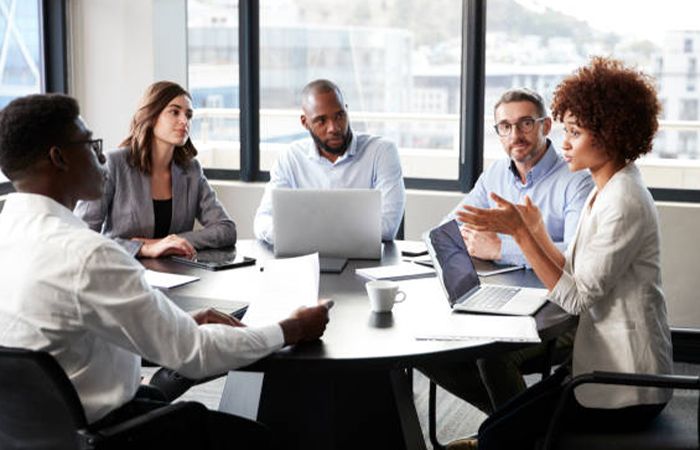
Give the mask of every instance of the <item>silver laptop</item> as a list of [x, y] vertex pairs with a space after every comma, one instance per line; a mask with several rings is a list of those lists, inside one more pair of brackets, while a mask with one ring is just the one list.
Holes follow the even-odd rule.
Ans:
[[444, 289], [451, 307], [455, 310], [460, 311], [496, 314], [517, 315], [532, 315], [546, 302], [548, 291], [544, 289], [481, 284], [476, 270], [462, 238], [457, 222], [452, 220], [427, 232], [424, 237], [437, 274]]
[[370, 259], [380, 259], [382, 251], [381, 236], [381, 191], [370, 189], [338, 189], [328, 190], [306, 189], [273, 189], [272, 194], [274, 238], [274, 255], [279, 257], [295, 256], [317, 252], [323, 257]]

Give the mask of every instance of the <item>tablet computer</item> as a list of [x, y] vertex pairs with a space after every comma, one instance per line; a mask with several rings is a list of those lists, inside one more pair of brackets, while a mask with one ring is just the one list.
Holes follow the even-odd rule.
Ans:
[[221, 249], [207, 249], [200, 251], [192, 258], [181, 256], [171, 256], [171, 259], [177, 262], [213, 271], [245, 266], [256, 264], [255, 258], [249, 257], [243, 255], [237, 254], [235, 248], [223, 248]]

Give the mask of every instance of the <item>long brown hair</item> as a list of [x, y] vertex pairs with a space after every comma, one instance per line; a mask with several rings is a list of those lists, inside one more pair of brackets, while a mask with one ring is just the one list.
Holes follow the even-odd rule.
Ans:
[[[176, 83], [168, 81], [159, 81], [149, 86], [143, 96], [139, 107], [132, 119], [129, 134], [121, 143], [120, 147], [129, 147], [128, 163], [142, 172], [148, 174], [152, 171], [151, 155], [153, 139], [153, 129], [160, 114], [173, 99], [184, 94], [191, 100], [191, 96], [186, 90]], [[182, 147], [175, 147], [173, 158], [174, 162], [184, 168], [197, 154], [197, 150], [189, 137]]]

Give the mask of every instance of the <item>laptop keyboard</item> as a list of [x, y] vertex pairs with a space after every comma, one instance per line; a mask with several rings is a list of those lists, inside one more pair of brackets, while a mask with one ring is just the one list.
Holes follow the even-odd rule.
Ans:
[[498, 310], [517, 294], [520, 289], [516, 287], [512, 288], [499, 286], [482, 286], [477, 293], [470, 297], [467, 302], [471, 308], [489, 311], [496, 311]]

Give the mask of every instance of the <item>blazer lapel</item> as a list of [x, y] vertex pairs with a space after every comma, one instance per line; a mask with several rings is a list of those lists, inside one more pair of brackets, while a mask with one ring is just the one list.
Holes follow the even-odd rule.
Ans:
[[172, 200], [172, 213], [170, 230], [182, 230], [188, 228], [185, 222], [187, 220], [186, 216], [189, 209], [187, 204], [189, 199], [188, 194], [190, 181], [185, 170], [173, 162], [171, 166]]

